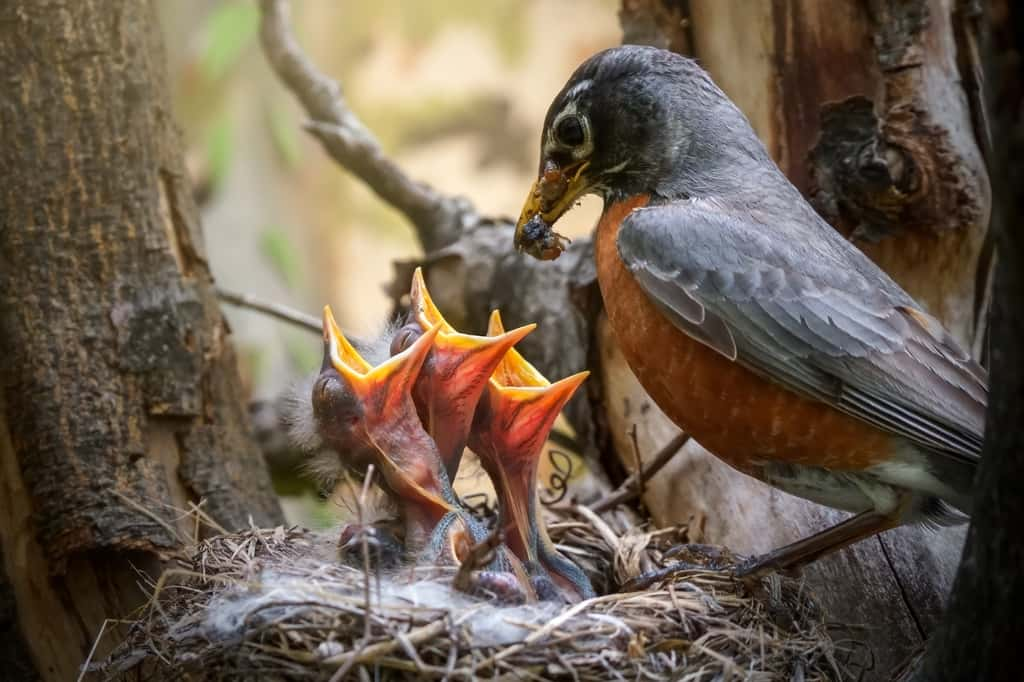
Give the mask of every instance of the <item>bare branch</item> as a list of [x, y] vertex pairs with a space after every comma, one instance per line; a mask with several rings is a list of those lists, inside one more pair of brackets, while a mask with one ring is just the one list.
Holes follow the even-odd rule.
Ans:
[[291, 31], [288, 16], [290, 3], [286, 0], [261, 0], [262, 19], [261, 38], [264, 51], [271, 66], [283, 83], [299, 100], [311, 120], [304, 127], [321, 142], [330, 156], [340, 165], [364, 182], [381, 198], [402, 212], [414, 226], [424, 250], [429, 253], [457, 240], [464, 228], [479, 223], [480, 217], [467, 199], [442, 195], [427, 184], [413, 180], [393, 161], [387, 156], [371, 132], [347, 106], [339, 84], [321, 73], [300, 48]]
[[614, 491], [589, 506], [590, 511], [599, 513], [623, 503], [630, 501], [639, 496], [645, 484], [672, 459], [677, 452], [689, 441], [690, 437], [685, 433], [679, 433], [655, 454], [648, 466], [638, 468], [636, 472], [628, 478]]
[[320, 320], [314, 316], [290, 308], [284, 305], [263, 300], [246, 294], [229, 291], [218, 287], [217, 292], [218, 298], [227, 303], [236, 306], [251, 309], [271, 316], [317, 334], [321, 334], [322, 328]]

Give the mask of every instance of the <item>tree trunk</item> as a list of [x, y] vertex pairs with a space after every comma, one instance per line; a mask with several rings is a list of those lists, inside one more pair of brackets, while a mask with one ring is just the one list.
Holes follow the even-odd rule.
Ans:
[[944, 622], [930, 643], [924, 665], [916, 679], [931, 681], [988, 680], [1020, 679], [1020, 643], [1024, 641], [1024, 536], [1019, 529], [1024, 513], [1024, 412], [1024, 319], [1020, 314], [1020, 301], [1024, 299], [1024, 175], [1024, 100], [1020, 88], [1022, 72], [1019, 56], [1024, 48], [1024, 9], [1016, 2], [998, 2], [989, 7], [996, 23], [987, 79], [989, 85], [995, 145], [991, 165], [995, 197], [992, 227], [1000, 253], [992, 317], [992, 387], [985, 448], [978, 474], [972, 523]]
[[230, 334], [216, 302], [170, 107], [162, 44], [153, 3], [94, 0], [22, 0], [5, 3], [0, 18], [0, 172], [5, 182], [0, 194], [0, 462], [0, 548], [4, 564], [0, 582], [0, 664], [6, 670], [52, 679], [74, 679], [105, 619], [125, 615], [144, 598], [135, 569], [159, 570], [159, 559], [196, 531], [179, 512], [202, 500], [205, 512], [226, 528], [277, 523], [281, 515], [260, 455], [249, 435]]
[[[686, 45], [748, 117], [780, 167], [831, 224], [848, 236], [970, 348], [974, 337], [976, 285], [988, 221], [989, 189], [958, 64], [953, 0], [866, 0], [856, 3], [825, 3], [809, 0], [751, 3], [741, 0], [623, 0], [624, 34], [664, 47]], [[885, 676], [920, 646], [938, 622], [959, 559], [963, 528], [935, 532], [913, 527], [887, 533], [810, 566], [805, 573], [832, 621], [870, 627], [853, 635], [867, 641], [874, 654], [874, 675]], [[650, 485], [645, 500], [658, 524], [689, 522], [695, 540], [724, 544], [743, 553], [760, 553], [835, 523], [845, 515], [789, 496], [737, 473], [692, 443]], [[635, 423], [642, 453], [655, 453], [676, 429], [655, 407], [618, 357], [609, 335], [604, 335], [601, 352], [611, 434], [628, 468], [633, 455], [626, 434]]]

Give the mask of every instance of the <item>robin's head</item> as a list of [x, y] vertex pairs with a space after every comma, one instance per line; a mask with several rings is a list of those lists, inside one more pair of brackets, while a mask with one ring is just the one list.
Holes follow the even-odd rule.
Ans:
[[668, 51], [643, 46], [624, 46], [597, 53], [579, 67], [553, 101], [546, 116], [542, 134], [538, 176], [527, 199], [516, 230], [516, 246], [535, 254], [533, 242], [584, 195], [596, 193], [609, 202], [641, 194], [677, 199], [720, 191], [742, 168], [743, 158], [764, 157], [765, 151], [742, 114], [694, 61]]

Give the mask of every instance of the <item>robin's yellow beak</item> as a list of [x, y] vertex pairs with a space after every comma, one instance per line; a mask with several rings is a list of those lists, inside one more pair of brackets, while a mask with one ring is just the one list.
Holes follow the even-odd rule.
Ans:
[[542, 260], [550, 260], [558, 257], [566, 247], [567, 239], [552, 230], [552, 226], [566, 212], [590, 189], [590, 182], [586, 172], [590, 164], [586, 159], [561, 167], [551, 161], [547, 161], [541, 174], [531, 188], [516, 226], [514, 241], [516, 248]]

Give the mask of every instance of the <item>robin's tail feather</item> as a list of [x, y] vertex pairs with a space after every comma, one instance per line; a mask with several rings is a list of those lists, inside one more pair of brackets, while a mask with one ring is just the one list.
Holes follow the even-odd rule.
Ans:
[[922, 500], [919, 509], [920, 519], [919, 523], [925, 527], [935, 530], [945, 527], [960, 525], [967, 523], [971, 518], [967, 515], [962, 513], [952, 505], [937, 497], [929, 497]]
[[[921, 450], [934, 477], [941, 481], [945, 490], [935, 492], [939, 494], [943, 502], [969, 517], [972, 513], [973, 495], [973, 488], [978, 462], [961, 459], [954, 459], [943, 453], [938, 453]], [[939, 525], [955, 525], [945, 523]]]

